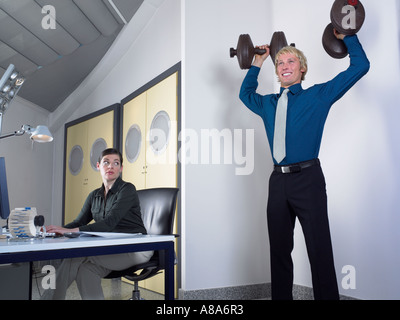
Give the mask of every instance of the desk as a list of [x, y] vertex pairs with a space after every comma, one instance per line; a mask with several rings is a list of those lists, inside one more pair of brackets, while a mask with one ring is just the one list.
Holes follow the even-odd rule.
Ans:
[[56, 238], [34, 239], [23, 241], [16, 241], [0, 240], [0, 264], [24, 262], [42, 261], [54, 259], [58, 259], [102, 255], [107, 255], [131, 252], [158, 250], [165, 250], [165, 300], [174, 300], [174, 236], [164, 235], [130, 235], [126, 236], [109, 237], [105, 238], [101, 237], [81, 237], [72, 239], [68, 238]]

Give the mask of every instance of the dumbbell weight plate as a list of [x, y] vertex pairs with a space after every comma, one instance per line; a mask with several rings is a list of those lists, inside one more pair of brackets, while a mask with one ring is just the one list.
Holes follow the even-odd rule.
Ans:
[[285, 33], [281, 31], [278, 31], [273, 34], [273, 35], [270, 42], [270, 54], [273, 64], [275, 64], [275, 59], [278, 52], [283, 48], [289, 45], [286, 39]]
[[323, 46], [326, 52], [332, 57], [336, 59], [340, 59], [344, 58], [348, 55], [348, 51], [344, 41], [337, 39], [335, 35], [334, 34], [334, 28], [332, 23], [330, 23], [326, 28], [323, 34], [322, 43], [323, 41]]
[[244, 70], [245, 69], [250, 69], [255, 54], [262, 54], [266, 53], [266, 51], [261, 49], [256, 49], [253, 44], [250, 35], [246, 34], [242, 34], [239, 38], [236, 51], [233, 47], [230, 50], [230, 57], [232, 58], [235, 56], [237, 56], [240, 68]]
[[[346, 35], [352, 35], [357, 33], [361, 28], [364, 23], [365, 19], [365, 11], [364, 7], [360, 1], [339, 0], [335, 0], [335, 1], [331, 9], [330, 17], [333, 25], [336, 30], [340, 33]], [[346, 28], [347, 26], [343, 23], [345, 18], [349, 13], [345, 11], [345, 13], [342, 12], [345, 6], [349, 5], [349, 3], [354, 4], [355, 12], [355, 28], [353, 29]]]

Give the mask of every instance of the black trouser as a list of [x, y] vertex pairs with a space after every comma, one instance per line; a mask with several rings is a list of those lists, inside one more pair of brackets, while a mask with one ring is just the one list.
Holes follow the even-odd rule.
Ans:
[[317, 164], [295, 173], [283, 173], [273, 172], [270, 178], [268, 206], [267, 211], [271, 261], [272, 293], [272, 300], [292, 300], [293, 274], [293, 265], [291, 254], [294, 244], [293, 238], [296, 216], [299, 220], [303, 230], [309, 259], [311, 267], [314, 298], [320, 300], [338, 300], [339, 296], [332, 249], [327, 210], [327, 200], [324, 176], [321, 167]]

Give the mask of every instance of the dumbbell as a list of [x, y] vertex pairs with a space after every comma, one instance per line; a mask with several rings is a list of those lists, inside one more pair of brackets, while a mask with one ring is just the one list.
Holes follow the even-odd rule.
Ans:
[[337, 59], [341, 59], [347, 56], [348, 54], [347, 48], [342, 40], [337, 39], [333, 30], [335, 29], [340, 33], [346, 35], [354, 35], [360, 30], [365, 20], [365, 9], [360, 0], [335, 0], [331, 9], [330, 16], [331, 22], [324, 31], [322, 39], [323, 46], [326, 52], [332, 57]]
[[[231, 48], [230, 51], [230, 57], [233, 58], [237, 56], [240, 68], [244, 70], [246, 69], [250, 69], [255, 55], [262, 55], [266, 53], [266, 50], [262, 49], [255, 48], [251, 39], [250, 35], [246, 34], [242, 34], [239, 38], [237, 49]], [[280, 50], [288, 45], [284, 32], [279, 31], [274, 33], [270, 42], [269, 46], [271, 58], [274, 64], [276, 55]], [[293, 43], [291, 46], [295, 46]]]

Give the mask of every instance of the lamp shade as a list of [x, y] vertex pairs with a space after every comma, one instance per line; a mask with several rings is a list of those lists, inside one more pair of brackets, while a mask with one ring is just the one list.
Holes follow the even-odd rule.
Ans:
[[49, 142], [53, 141], [53, 137], [49, 130], [46, 126], [42, 126], [40, 125], [35, 129], [34, 129], [32, 133], [30, 138], [35, 141], [41, 143]]

